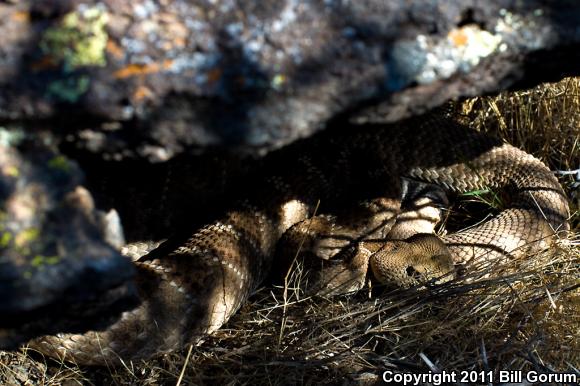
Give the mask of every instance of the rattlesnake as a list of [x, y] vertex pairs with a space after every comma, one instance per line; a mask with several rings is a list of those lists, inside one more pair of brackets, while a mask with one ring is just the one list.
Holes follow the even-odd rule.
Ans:
[[[119, 359], [145, 358], [194, 343], [223, 325], [265, 278], [273, 265], [276, 247], [280, 238], [308, 236], [305, 248], [327, 260], [347, 245], [354, 246], [354, 259], [331, 267], [329, 278], [337, 269], [345, 271], [347, 276], [336, 275], [339, 281], [327, 280], [322, 286], [331, 292], [351, 279], [355, 285], [346, 285], [347, 289], [360, 288], [370, 261], [373, 270], [382, 280], [405, 286], [419, 283], [413, 275], [428, 273], [425, 267], [434, 267], [432, 274], [444, 274], [455, 265], [475, 269], [502, 259], [510, 259], [532, 249], [546, 248], [558, 232], [567, 232], [569, 211], [566, 198], [557, 180], [543, 163], [523, 151], [435, 114], [413, 118], [395, 126], [370, 125], [323, 133], [266, 156], [254, 176], [247, 181], [247, 191], [240, 192], [241, 200], [230, 205], [222, 216], [195, 232], [189, 239], [167, 253], [160, 253], [158, 249], [136, 261], [138, 287], [143, 301], [139, 307], [123, 314], [119, 321], [105, 331], [43, 337], [31, 342], [30, 346], [46, 354], [86, 364], [114, 363]], [[510, 196], [509, 204], [499, 215], [470, 229], [441, 237], [417, 235], [408, 245], [403, 241], [387, 243], [377, 241], [388, 237], [401, 212], [402, 177], [436, 184], [450, 191], [461, 192], [478, 189], [497, 189]], [[410, 248], [412, 258], [402, 258], [398, 251]], [[308, 221], [316, 206], [317, 216]]]

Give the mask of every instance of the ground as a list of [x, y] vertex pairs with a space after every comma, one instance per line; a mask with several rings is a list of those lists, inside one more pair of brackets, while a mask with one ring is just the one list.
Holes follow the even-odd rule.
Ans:
[[[300, 266], [291, 275], [285, 288], [266, 286], [260, 289], [227, 325], [199, 346], [144, 362], [128, 363], [116, 368], [85, 368], [50, 360], [25, 349], [15, 353], [0, 353], [0, 384], [96, 384], [265, 384], [374, 384], [384, 371], [424, 373], [430, 370], [460, 371], [464, 370], [493, 371], [496, 377], [499, 370], [552, 371], [578, 372], [580, 365], [580, 190], [575, 175], [560, 173], [560, 180], [570, 198], [572, 212], [570, 237], [551, 250], [511, 263], [503, 269], [501, 278], [481, 281], [476, 285], [446, 285], [438, 289], [397, 291], [371, 288], [354, 295], [335, 298], [304, 298], [298, 289]], [[489, 131], [539, 157], [554, 170], [566, 171], [580, 168], [580, 79], [565, 79], [558, 83], [541, 85], [531, 90], [472, 99], [456, 104], [457, 116], [477, 129]], [[464, 208], [455, 208], [460, 215], [464, 216]], [[472, 200], [485, 200], [477, 195]]]

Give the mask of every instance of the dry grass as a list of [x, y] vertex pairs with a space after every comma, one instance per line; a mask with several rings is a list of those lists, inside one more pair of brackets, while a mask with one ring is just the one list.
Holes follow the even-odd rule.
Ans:
[[[506, 275], [500, 279], [482, 280], [473, 285], [449, 283], [437, 289], [386, 292], [383, 288], [371, 288], [353, 296], [328, 299], [303, 298], [295, 288], [301, 274], [298, 268], [290, 278], [286, 294], [282, 288], [263, 287], [225, 327], [198, 347], [179, 353], [114, 369], [110, 368], [90, 369], [49, 361], [25, 352], [0, 354], [0, 382], [22, 384], [190, 384], [287, 384], [336, 383], [342, 380], [361, 383], [374, 382], [383, 370], [424, 372], [434, 368], [441, 370], [503, 370], [572, 371], [580, 366], [580, 224], [578, 212], [580, 193], [573, 175], [562, 175], [561, 181], [572, 199], [573, 237], [561, 241], [558, 248], [504, 266]], [[558, 83], [542, 85], [532, 90], [473, 99], [457, 105], [457, 114], [476, 128], [492, 132], [541, 158], [555, 171], [580, 168], [580, 79], [566, 79]]]

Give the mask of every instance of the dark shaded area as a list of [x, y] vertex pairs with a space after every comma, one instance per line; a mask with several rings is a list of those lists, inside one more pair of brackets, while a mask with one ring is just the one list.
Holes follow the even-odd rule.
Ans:
[[94, 195], [97, 207], [106, 210], [115, 209], [119, 211], [127, 242], [142, 240], [157, 240], [166, 238], [182, 229], [188, 237], [191, 230], [215, 218], [216, 212], [222, 212], [237, 199], [236, 194], [244, 183], [243, 179], [257, 160], [239, 157], [235, 154], [213, 151], [200, 155], [180, 155], [165, 163], [150, 163], [144, 160], [104, 161], [95, 154], [80, 153], [76, 150], [65, 147], [65, 152], [76, 159], [87, 175], [87, 187]]

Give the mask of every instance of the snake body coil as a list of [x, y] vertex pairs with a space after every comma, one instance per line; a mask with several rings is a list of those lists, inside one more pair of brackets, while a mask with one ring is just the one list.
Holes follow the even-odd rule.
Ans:
[[[467, 230], [442, 237], [455, 263], [477, 267], [500, 259], [511, 258], [527, 251], [547, 246], [558, 232], [568, 230], [569, 209], [566, 198], [557, 180], [543, 163], [523, 151], [439, 117], [416, 117], [398, 126], [369, 126], [350, 129], [348, 133], [326, 133], [290, 146], [266, 157], [241, 201], [218, 220], [203, 227], [170, 253], [160, 258], [144, 257], [135, 262], [138, 272], [137, 282], [143, 303], [134, 310], [123, 314], [119, 321], [105, 331], [78, 335], [62, 334], [41, 338], [31, 342], [31, 346], [47, 354], [86, 364], [99, 364], [120, 359], [145, 358], [185, 346], [220, 328], [258, 286], [270, 271], [277, 242], [288, 229], [311, 216], [314, 207], [321, 202], [319, 213], [344, 214], [346, 202], [372, 202], [366, 208], [383, 224], [381, 234], [387, 234], [398, 212], [401, 199], [401, 176], [436, 184], [458, 193], [478, 189], [498, 189], [510, 196], [508, 207], [492, 219]], [[357, 237], [369, 232], [376, 224], [357, 220], [351, 227]], [[387, 203], [378, 217], [375, 202]], [[396, 282], [398, 275], [396, 271], [392, 276]]]

